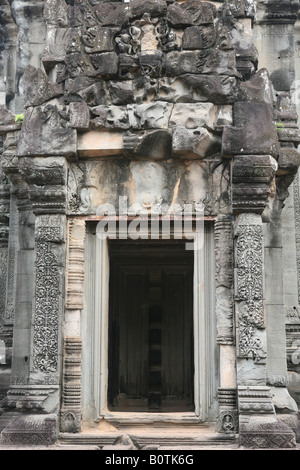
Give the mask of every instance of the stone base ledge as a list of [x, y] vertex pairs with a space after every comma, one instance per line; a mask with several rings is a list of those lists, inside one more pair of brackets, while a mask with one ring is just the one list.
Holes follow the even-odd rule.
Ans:
[[252, 418], [248, 423], [241, 423], [239, 431], [240, 431], [239, 440], [240, 446], [244, 448], [279, 449], [290, 449], [296, 447], [296, 438], [294, 433], [289, 426], [288, 426], [280, 420], [275, 418], [270, 421]]
[[21, 415], [13, 421], [5, 428], [3, 430], [0, 436], [0, 446], [47, 446], [52, 445], [56, 442], [58, 434], [57, 418], [57, 414], [45, 414], [43, 415]]

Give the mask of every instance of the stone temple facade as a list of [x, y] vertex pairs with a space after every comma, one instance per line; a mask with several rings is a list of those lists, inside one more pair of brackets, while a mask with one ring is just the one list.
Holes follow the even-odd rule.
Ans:
[[[0, 429], [2, 446], [46, 446], [60, 444], [121, 448], [157, 449], [169, 446], [220, 444], [254, 448], [294, 448], [299, 437], [300, 374], [300, 183], [298, 174], [300, 134], [297, 122], [300, 105], [300, 43], [299, 0], [129, 0], [0, 0]], [[180, 238], [176, 229], [181, 216], [189, 227]], [[149, 238], [149, 213], [157, 236]], [[165, 221], [169, 221], [168, 237], [163, 230]], [[108, 232], [100, 231], [106, 222]], [[187, 249], [188, 238], [194, 249]]]

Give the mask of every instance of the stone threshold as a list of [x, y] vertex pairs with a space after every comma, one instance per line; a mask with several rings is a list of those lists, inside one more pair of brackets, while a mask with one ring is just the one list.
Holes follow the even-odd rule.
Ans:
[[[106, 412], [104, 415], [95, 420], [95, 421], [101, 429], [102, 422], [107, 422], [119, 429], [125, 426], [153, 426], [158, 427], [162, 426], [164, 427], [169, 426], [173, 427], [180, 426], [188, 426], [195, 425], [205, 427], [207, 430], [211, 425], [203, 422], [194, 412], [167, 412], [163, 413], [157, 412]], [[215, 429], [215, 424], [212, 425]]]
[[123, 426], [119, 429], [108, 431], [94, 428], [92, 429], [86, 429], [82, 432], [77, 434], [63, 433], [59, 435], [58, 443], [61, 445], [85, 445], [89, 446], [96, 445], [100, 447], [112, 446], [121, 439], [128, 438], [133, 442], [136, 447], [142, 450], [146, 450], [178, 447], [194, 448], [212, 446], [238, 446], [238, 434], [221, 434], [216, 432], [216, 426], [201, 424], [196, 425], [192, 423], [190, 425], [184, 424], [182, 425], [169, 423], [165, 425], [161, 423], [144, 424], [144, 425], [132, 423], [132, 425]]

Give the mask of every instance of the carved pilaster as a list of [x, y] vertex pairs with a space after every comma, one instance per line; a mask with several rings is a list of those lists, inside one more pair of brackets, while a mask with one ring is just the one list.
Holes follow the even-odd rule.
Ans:
[[65, 186], [66, 182], [66, 163], [63, 157], [51, 158], [20, 158], [20, 172], [28, 185], [29, 196], [36, 219], [35, 224], [35, 251], [34, 282], [35, 290], [34, 295], [30, 382], [41, 384], [59, 384], [60, 370], [60, 326], [63, 308], [64, 296], [65, 243], [66, 239], [66, 218], [65, 214], [66, 200]]
[[265, 321], [264, 280], [263, 235], [261, 217], [257, 214], [242, 214], [237, 217], [235, 229], [236, 240], [235, 249], [235, 300], [237, 331], [237, 369], [239, 420], [240, 445], [245, 447], [272, 448], [289, 448], [295, 446], [295, 436], [292, 430], [284, 423], [277, 418], [270, 388], [266, 386], [267, 378], [266, 363], [267, 355]]
[[220, 386], [218, 396], [219, 411], [218, 420], [218, 432], [223, 433], [236, 433], [238, 429], [238, 417], [236, 397], [236, 386], [235, 353], [234, 309], [233, 286], [234, 275], [233, 252], [233, 228], [231, 216], [219, 216], [215, 224], [215, 260], [216, 300], [215, 304], [217, 324], [217, 342], [220, 346]]
[[[27, 157], [23, 159], [19, 158], [17, 170], [12, 176], [13, 180], [19, 182], [17, 194], [19, 215], [19, 251], [17, 277], [16, 317], [18, 317], [18, 326], [13, 333], [15, 338], [13, 362], [12, 383], [4, 403], [5, 408], [21, 410], [26, 413], [34, 412], [38, 423], [36, 428], [31, 416], [19, 417], [17, 428], [7, 428], [7, 440], [22, 444], [25, 433], [27, 444], [34, 444], [37, 437], [48, 424], [50, 417], [54, 440], [57, 427], [62, 366], [61, 361], [61, 329], [64, 301], [64, 286], [66, 243], [65, 189], [66, 177], [66, 164], [64, 158], [40, 158], [32, 159]], [[6, 161], [7, 167], [13, 169], [14, 157], [9, 155]]]
[[233, 344], [234, 340], [233, 309], [234, 308], [233, 301], [233, 244], [232, 221], [231, 216], [223, 216], [218, 218], [215, 224], [215, 262], [216, 284], [216, 307], [217, 329], [217, 340], [218, 344]]
[[7, 276], [8, 247], [9, 231], [9, 224], [10, 202], [10, 185], [5, 174], [2, 169], [1, 160], [0, 161], [0, 328], [5, 321], [5, 312]]
[[65, 265], [65, 230], [66, 220], [64, 215], [59, 214], [57, 215], [39, 215], [36, 220], [35, 238], [36, 242], [35, 283], [35, 298], [33, 320], [34, 325], [33, 330], [32, 365], [31, 376], [34, 381], [38, 383], [53, 384], [58, 384], [60, 372], [59, 363], [59, 357], [60, 353], [59, 346], [60, 324], [63, 307], [63, 269]]
[[260, 216], [253, 214], [241, 214], [237, 220], [236, 229], [235, 261], [236, 265], [235, 272], [235, 287], [237, 339], [237, 357], [245, 359], [251, 359], [256, 363], [265, 363], [266, 355], [265, 320], [263, 284], [263, 242], [262, 225]]
[[[3, 322], [0, 334], [6, 345], [6, 363], [10, 364], [12, 360], [13, 329], [15, 318], [16, 290], [17, 267], [18, 245], [18, 233], [19, 215], [17, 206], [18, 192], [23, 194], [24, 188], [24, 184], [21, 179], [19, 174], [18, 161], [16, 154], [17, 136], [18, 132], [11, 132], [6, 129], [6, 138], [4, 142], [4, 151], [1, 157], [1, 164], [2, 170], [7, 178], [7, 199], [9, 196], [9, 226], [6, 228], [9, 233], [7, 253], [7, 261], [5, 266], [7, 270], [5, 308], [3, 314]], [[11, 116], [8, 122], [11, 123]]]
[[[81, 428], [81, 356], [80, 316], [83, 305], [84, 260], [85, 221], [81, 219], [70, 219], [68, 226], [68, 247], [66, 277], [65, 327], [64, 334], [64, 361], [63, 384], [63, 396], [61, 414], [61, 432], [79, 432]], [[77, 331], [78, 336], [73, 336], [75, 325], [77, 325]], [[67, 330], [70, 324], [73, 332]]]
[[300, 305], [300, 188], [299, 173], [297, 173], [296, 177], [293, 183], [294, 208], [295, 232], [296, 252], [297, 274], [298, 296], [298, 302]]
[[71, 219], [69, 222], [68, 247], [67, 274], [66, 297], [66, 308], [72, 310], [72, 309], [79, 310], [83, 309], [83, 292], [84, 270], [84, 249], [85, 227], [85, 221], [78, 219]]
[[61, 423], [60, 427], [62, 432], [80, 432], [81, 428], [81, 417], [82, 413], [81, 408], [81, 355], [82, 345], [81, 338], [77, 337], [65, 337], [64, 342], [64, 361], [63, 384], [62, 404], [61, 415]]

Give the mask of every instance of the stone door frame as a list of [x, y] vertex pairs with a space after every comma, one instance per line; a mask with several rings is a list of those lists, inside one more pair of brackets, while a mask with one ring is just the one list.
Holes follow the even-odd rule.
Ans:
[[[108, 351], [107, 345], [108, 329], [109, 267], [108, 240], [102, 240], [93, 235], [86, 233], [85, 254], [85, 298], [81, 323], [81, 332], [83, 345], [82, 358], [82, 398], [83, 420], [99, 421], [104, 418], [113, 423], [125, 423], [128, 419], [131, 424], [134, 419], [140, 422], [146, 414], [147, 422], [163, 419], [170, 421], [178, 420], [184, 422], [207, 422], [216, 420], [216, 408], [212, 414], [211, 406], [217, 402], [217, 382], [215, 378], [219, 377], [218, 362], [216, 355], [216, 339], [213, 334], [216, 328], [214, 306], [214, 248], [213, 231], [210, 223], [210, 227], [205, 233], [205, 255], [203, 255], [202, 243], [198, 234], [195, 238], [194, 265], [194, 354], [195, 375], [194, 380], [194, 393], [195, 411], [183, 413], [170, 413], [166, 415], [162, 413], [129, 413], [125, 412], [111, 413], [107, 407]], [[207, 367], [207, 356], [211, 357], [213, 367]], [[103, 380], [94, 380], [95, 376]], [[101, 285], [103, 289], [94, 288]], [[210, 283], [206, 282], [209, 275]], [[95, 261], [91, 265], [90, 260]]]

